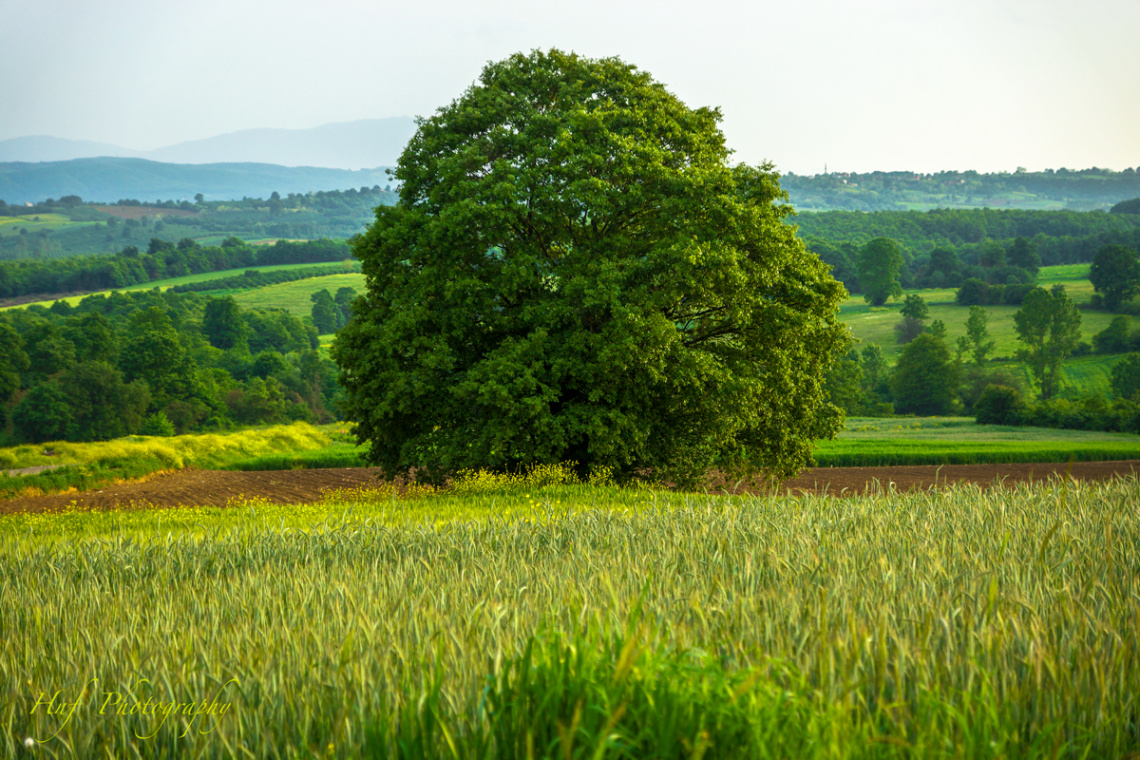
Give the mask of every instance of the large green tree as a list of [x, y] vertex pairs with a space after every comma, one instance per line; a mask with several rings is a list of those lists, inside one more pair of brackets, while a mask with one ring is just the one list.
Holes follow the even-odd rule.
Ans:
[[1035, 287], [1026, 297], [1021, 308], [1014, 316], [1015, 327], [1024, 347], [1018, 351], [1019, 358], [1026, 362], [1040, 386], [1042, 399], [1049, 399], [1056, 392], [1061, 364], [1077, 346], [1080, 338], [1081, 315], [1061, 285], [1057, 285], [1050, 291]]
[[899, 279], [899, 273], [904, 261], [903, 252], [896, 242], [888, 238], [879, 237], [871, 240], [860, 249], [858, 268], [859, 281], [864, 293], [865, 300], [873, 306], [881, 306], [891, 297], [900, 297], [903, 293]]
[[645, 467], [690, 483], [712, 466], [759, 464], [775, 475], [788, 475], [810, 462], [813, 440], [833, 436], [842, 415], [825, 397], [823, 375], [849, 339], [835, 312], [845, 290], [784, 222], [792, 211], [771, 167], [730, 166], [716, 108], [689, 108], [647, 74], [615, 58], [594, 60], [552, 50], [519, 55], [488, 65], [465, 95], [422, 122], [398, 162], [399, 203], [377, 209], [376, 221], [354, 244], [368, 287], [332, 346], [346, 390], [344, 409], [369, 447], [369, 459], [390, 474], [416, 471], [432, 479], [463, 467], [507, 467], [564, 460], [613, 467], [620, 475]]
[[1140, 292], [1140, 258], [1135, 250], [1122, 245], [1115, 244], [1103, 246], [1096, 255], [1090, 267], [1089, 278], [1096, 292], [1102, 294], [1105, 309], [1115, 311], [1124, 303]]

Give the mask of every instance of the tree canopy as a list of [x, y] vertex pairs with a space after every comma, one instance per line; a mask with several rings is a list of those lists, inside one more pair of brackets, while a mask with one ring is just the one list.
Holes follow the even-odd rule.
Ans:
[[783, 476], [809, 463], [813, 440], [833, 436], [842, 420], [822, 388], [824, 373], [850, 340], [835, 311], [845, 292], [784, 221], [791, 212], [772, 167], [729, 166], [718, 109], [689, 108], [646, 73], [615, 58], [592, 60], [554, 50], [521, 54], [488, 65], [466, 94], [421, 123], [394, 171], [401, 184], [397, 206], [377, 208], [375, 223], [354, 243], [368, 286], [332, 347], [346, 390], [345, 410], [374, 462], [391, 475], [411, 470], [431, 479], [467, 467], [505, 468], [564, 460], [612, 467], [620, 474], [647, 468], [689, 482], [711, 467], [755, 463]]

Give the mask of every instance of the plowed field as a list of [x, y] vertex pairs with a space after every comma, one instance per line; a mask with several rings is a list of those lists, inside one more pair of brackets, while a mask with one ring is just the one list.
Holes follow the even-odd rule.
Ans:
[[[60, 510], [72, 504], [84, 509], [175, 508], [182, 506], [224, 505], [236, 498], [262, 498], [278, 503], [305, 503], [319, 500], [325, 491], [340, 488], [352, 488], [376, 483], [380, 470], [366, 468], [245, 472], [190, 469], [157, 474], [145, 480], [124, 483], [89, 492], [20, 497], [0, 502], [0, 513]], [[796, 478], [783, 483], [782, 490], [840, 495], [854, 495], [892, 486], [903, 491], [967, 482], [989, 487], [999, 482], [1008, 485], [1066, 475], [1078, 480], [1101, 480], [1140, 473], [1140, 460], [1051, 464], [963, 465], [808, 469]], [[714, 477], [707, 488], [711, 492], [752, 490], [744, 485], [734, 489], [732, 483]]]

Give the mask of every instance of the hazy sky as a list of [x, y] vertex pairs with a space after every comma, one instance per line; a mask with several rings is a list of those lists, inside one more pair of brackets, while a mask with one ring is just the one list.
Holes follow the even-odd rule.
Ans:
[[980, 171], [1098, 166], [1116, 169], [1140, 165], [1140, 0], [757, 0], [753, 2], [585, 0], [561, 3], [466, 0], [273, 0], [0, 0], [0, 139], [37, 134], [100, 141], [144, 150], [254, 127], [306, 128], [332, 122], [405, 115], [427, 115], [459, 96], [477, 78], [484, 63], [520, 51], [557, 47], [593, 57], [617, 56], [648, 71], [690, 106], [721, 106], [724, 132], [739, 161], [772, 160], [782, 172], [838, 171], [974, 169]]

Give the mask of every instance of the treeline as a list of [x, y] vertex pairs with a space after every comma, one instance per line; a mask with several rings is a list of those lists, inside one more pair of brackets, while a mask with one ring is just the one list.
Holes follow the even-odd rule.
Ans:
[[[1017, 271], [1002, 270], [1014, 247], [1031, 247], [1037, 265], [1047, 268], [1051, 265], [1089, 262], [1106, 245], [1123, 245], [1140, 251], [1140, 213], [1083, 213], [1057, 211], [941, 210], [924, 212], [881, 212], [868, 214], [836, 212], [798, 215], [796, 221], [807, 246], [832, 266], [834, 275], [853, 293], [861, 293], [855, 265], [858, 249], [875, 238], [885, 237], [895, 241], [905, 254], [906, 264], [900, 276], [904, 287], [959, 287], [965, 279], [976, 278], [1003, 285], [1021, 277]], [[936, 252], [946, 254], [939, 263]]]
[[125, 218], [107, 213], [75, 196], [41, 202], [33, 206], [9, 206], [0, 200], [0, 216], [62, 214], [71, 221], [85, 223], [29, 231], [17, 222], [5, 227], [12, 232], [0, 236], [0, 260], [51, 259], [116, 251], [127, 245], [144, 246], [151, 237], [172, 242], [183, 239], [235, 236], [247, 239], [266, 238], [288, 239], [347, 238], [364, 231], [373, 218], [376, 206], [394, 204], [396, 196], [389, 188], [373, 187], [281, 195], [274, 193], [267, 199], [255, 198], [227, 201], [204, 201], [200, 196], [194, 201], [157, 200], [152, 203], [123, 198], [111, 205], [137, 209]]
[[170, 289], [177, 293], [253, 289], [278, 284], [323, 276], [349, 273], [361, 271], [360, 261], [346, 261], [337, 265], [325, 267], [312, 267], [301, 269], [275, 270], [274, 271], [248, 270], [241, 275], [178, 285]]
[[104, 440], [130, 434], [162, 435], [295, 420], [332, 421], [340, 393], [335, 364], [318, 354], [317, 328], [281, 309], [241, 309], [232, 298], [218, 299], [156, 290], [88, 296], [73, 307], [59, 300], [48, 309], [39, 305], [0, 313], [0, 443], [37, 442], [52, 440]]
[[1123, 199], [1140, 196], [1140, 167], [1117, 172], [1105, 169], [1024, 171], [982, 174], [975, 171], [926, 173], [877, 171], [868, 173], [829, 172], [812, 176], [802, 176], [791, 173], [781, 176], [781, 186], [788, 191], [795, 207], [809, 209], [837, 209], [861, 211], [900, 210], [917, 205], [948, 207], [961, 206], [1006, 206], [1047, 204], [1079, 210], [1106, 208]]
[[345, 261], [352, 258], [347, 241], [325, 239], [300, 242], [281, 241], [265, 246], [251, 246], [232, 236], [218, 246], [201, 246], [187, 238], [176, 244], [155, 238], [151, 240], [145, 252], [131, 245], [110, 256], [84, 256], [42, 261], [0, 262], [0, 298], [5, 298], [117, 289], [167, 278], [257, 266]]

